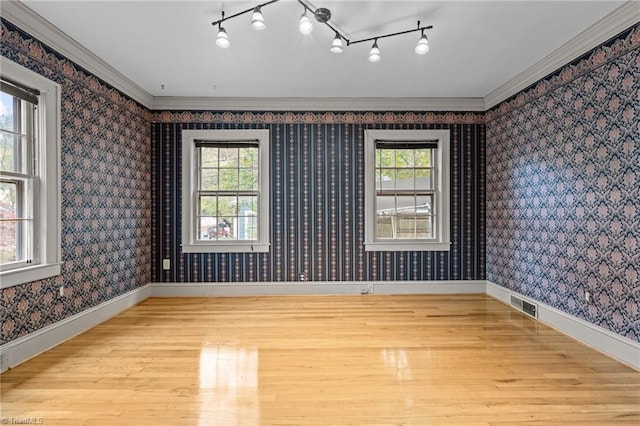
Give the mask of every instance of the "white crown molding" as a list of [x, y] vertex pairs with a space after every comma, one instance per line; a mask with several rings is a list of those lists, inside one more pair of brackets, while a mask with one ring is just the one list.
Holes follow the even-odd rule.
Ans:
[[594, 24], [552, 53], [485, 96], [484, 101], [487, 110], [530, 86], [560, 68], [637, 23], [640, 22], [640, 1], [632, 0], [627, 2]]
[[484, 100], [480, 98], [285, 98], [266, 98], [182, 97], [154, 97], [152, 110], [203, 110], [248, 111], [377, 111], [469, 111], [485, 112]]
[[525, 89], [580, 56], [640, 21], [640, 2], [633, 0], [627, 2], [549, 55], [482, 98], [232, 98], [200, 97], [155, 97], [132, 81], [29, 8], [17, 0], [4, 0], [0, 12], [3, 17], [31, 35], [151, 110], [210, 110], [245, 111], [284, 111], [288, 110], [309, 111], [462, 111], [483, 112]]
[[66, 57], [146, 107], [151, 108], [153, 101], [153, 96], [101, 59], [22, 3], [16, 0], [3, 0], [0, 12], [3, 17], [21, 29]]

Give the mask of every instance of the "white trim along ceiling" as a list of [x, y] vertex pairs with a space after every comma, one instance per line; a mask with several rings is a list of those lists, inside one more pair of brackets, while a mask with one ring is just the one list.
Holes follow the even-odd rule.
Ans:
[[275, 98], [263, 97], [247, 98], [211, 97], [170, 97], [154, 96], [145, 90], [29, 8], [18, 1], [10, 0], [2, 3], [2, 17], [8, 20], [144, 106], [152, 110], [234, 110], [238, 111], [267, 110], [279, 111], [288, 110], [323, 111], [330, 110], [341, 111], [356, 110], [381, 111], [485, 111], [516, 94], [560, 67], [568, 63], [640, 21], [640, 2], [628, 1], [547, 56], [482, 98], [347, 98]]

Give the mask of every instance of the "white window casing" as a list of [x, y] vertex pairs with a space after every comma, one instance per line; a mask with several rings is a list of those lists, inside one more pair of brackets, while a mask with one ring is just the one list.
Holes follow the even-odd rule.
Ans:
[[[450, 251], [450, 130], [386, 130], [366, 129], [364, 134], [365, 178], [365, 251]], [[431, 141], [437, 143], [436, 157], [434, 161], [436, 168], [435, 208], [434, 210], [435, 222], [434, 226], [435, 238], [427, 240], [417, 239], [382, 239], [376, 237], [376, 176], [375, 172], [376, 150], [376, 144], [378, 140], [404, 142]]]
[[[268, 252], [270, 248], [270, 197], [269, 158], [270, 154], [269, 145], [269, 130], [265, 129], [231, 130], [191, 130], [182, 130], [182, 220], [181, 241], [183, 253], [223, 253], [246, 252]], [[259, 184], [257, 232], [258, 236], [256, 240], [205, 240], [198, 238], [200, 230], [197, 225], [199, 165], [197, 161], [196, 142], [205, 141], [213, 141], [225, 143], [231, 142], [253, 140], [258, 141], [258, 154]]]
[[3, 77], [19, 84], [39, 91], [37, 111], [34, 118], [36, 122], [35, 146], [31, 160], [35, 165], [33, 172], [35, 179], [28, 192], [32, 198], [33, 234], [30, 263], [20, 267], [8, 269], [0, 267], [0, 289], [52, 277], [61, 274], [61, 175], [60, 134], [61, 89], [60, 85], [32, 71], [5, 58], [0, 58], [0, 72]]

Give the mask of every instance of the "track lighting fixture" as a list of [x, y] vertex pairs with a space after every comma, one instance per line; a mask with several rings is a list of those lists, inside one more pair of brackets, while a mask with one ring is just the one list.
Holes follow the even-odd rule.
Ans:
[[252, 28], [256, 30], [262, 30], [266, 28], [266, 25], [264, 21], [264, 18], [261, 12], [261, 6], [257, 6], [253, 11], [252, 15], [251, 24]]
[[427, 37], [423, 32], [415, 48], [415, 53], [420, 55], [424, 55], [425, 54], [430, 50], [430, 46], [429, 46]]
[[[313, 9], [302, 0], [298, 0], [298, 3], [303, 6], [304, 10], [300, 17], [298, 27], [300, 32], [305, 35], [310, 34], [313, 30], [313, 24], [307, 13], [312, 14], [316, 21], [327, 26], [334, 32], [335, 36], [331, 44], [330, 51], [334, 53], [343, 53], [345, 41], [347, 46], [374, 40], [370, 50], [368, 60], [375, 63], [381, 59], [380, 50], [377, 43], [378, 39], [398, 36], [418, 31], [422, 33], [415, 47], [415, 53], [421, 55], [428, 53], [430, 46], [425, 31], [434, 27], [432, 26], [421, 26], [418, 20], [416, 28], [394, 33], [385, 34], [358, 40], [350, 40], [334, 27], [330, 21], [332, 15], [330, 10], [326, 8]], [[228, 48], [230, 45], [230, 40], [225, 30], [221, 25], [224, 21], [252, 12], [251, 23], [252, 29], [261, 30], [266, 27], [263, 15], [262, 16], [261, 9], [266, 6], [279, 1], [280, 0], [270, 0], [230, 16], [226, 17], [223, 10], [221, 19], [211, 24], [218, 27], [218, 33], [216, 39], [216, 45], [222, 48]]]
[[230, 46], [230, 42], [227, 34], [224, 28], [220, 26], [219, 29], [216, 40], [216, 45], [222, 48], [227, 48]]
[[311, 21], [306, 14], [306, 9], [305, 9], [299, 20], [299, 30], [301, 33], [306, 35], [311, 33], [313, 29], [313, 25]]
[[[218, 33], [216, 39], [216, 45], [222, 48], [228, 48], [230, 45], [230, 41], [227, 34], [225, 29], [220, 25], [222, 24], [218, 24]], [[224, 20], [224, 12], [222, 12], [222, 17]]]
[[330, 51], [334, 53], [342, 53], [344, 49], [343, 48], [343, 42], [341, 37], [337, 32], [331, 46]]
[[381, 58], [380, 51], [377, 44], [377, 39], [376, 39], [373, 44], [370, 50], [368, 60], [371, 62], [376, 62], [380, 60]]

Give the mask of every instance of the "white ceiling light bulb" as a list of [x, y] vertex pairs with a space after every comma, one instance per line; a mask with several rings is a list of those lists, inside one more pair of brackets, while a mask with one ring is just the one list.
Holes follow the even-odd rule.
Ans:
[[377, 40], [375, 40], [370, 51], [368, 59], [371, 62], [376, 62], [380, 60], [381, 58], [380, 51], [377, 44]]
[[311, 33], [313, 29], [313, 25], [311, 21], [307, 16], [306, 13], [306, 8], [305, 11], [301, 16], [299, 22], [299, 30], [301, 33], [306, 35]]
[[223, 27], [219, 27], [219, 29], [216, 40], [216, 45], [222, 48], [228, 48], [230, 45], [230, 41], [226, 32], [224, 28]]
[[334, 53], [342, 53], [343, 51], [343, 42], [341, 37], [336, 33], [336, 34], [331, 46], [330, 51]]
[[259, 30], [263, 30], [266, 26], [263, 15], [262, 15], [260, 7], [256, 7], [253, 12], [252, 15], [251, 25], [253, 29]]
[[423, 33], [418, 42], [415, 48], [415, 53], [420, 55], [424, 55], [425, 54], [430, 50], [430, 45], [429, 47], [427, 36]]

